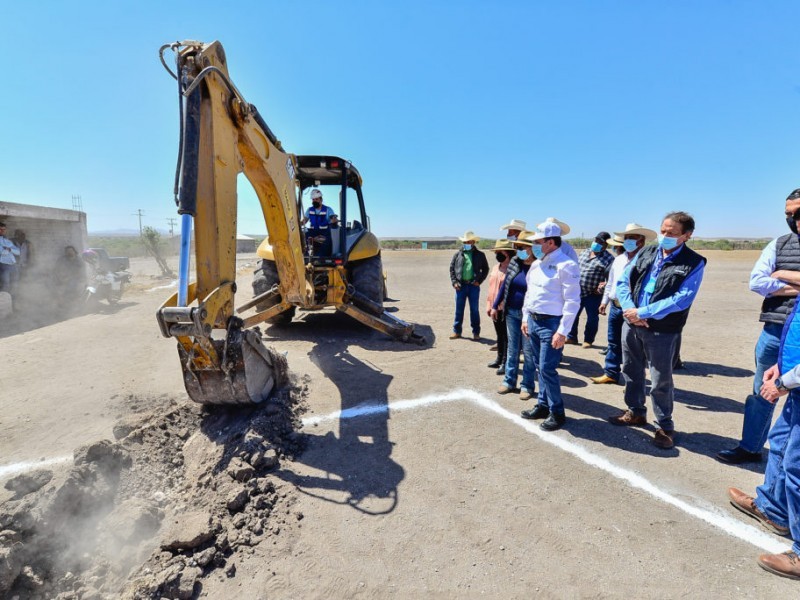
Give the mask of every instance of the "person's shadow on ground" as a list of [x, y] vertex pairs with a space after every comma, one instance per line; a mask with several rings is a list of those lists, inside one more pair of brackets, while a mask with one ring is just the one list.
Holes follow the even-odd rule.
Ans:
[[398, 487], [406, 472], [391, 456], [393, 447], [388, 430], [389, 411], [388, 390], [393, 376], [351, 354], [347, 348], [354, 346], [389, 352], [423, 351], [434, 343], [434, 334], [428, 326], [415, 324], [415, 332], [425, 337], [427, 344], [402, 343], [356, 322], [342, 313], [307, 313], [287, 326], [268, 328], [268, 334], [283, 339], [302, 339], [317, 342], [309, 355], [311, 360], [337, 388], [343, 415], [339, 417], [339, 436], [330, 431], [323, 435], [306, 433], [307, 449], [295, 461], [320, 472], [320, 474], [301, 474], [290, 466], [277, 472], [277, 476], [294, 485], [303, 493], [331, 502], [348, 505], [366, 514], [385, 514], [394, 510], [398, 502]]

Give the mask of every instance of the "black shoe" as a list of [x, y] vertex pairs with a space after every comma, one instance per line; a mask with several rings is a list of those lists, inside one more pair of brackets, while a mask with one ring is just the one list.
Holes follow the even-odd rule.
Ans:
[[538, 404], [535, 408], [523, 411], [521, 413], [522, 418], [535, 420], [548, 418], [550, 414], [549, 408]]
[[496, 374], [499, 375], [503, 375], [505, 374], [505, 370], [504, 366], [501, 366], [501, 367], [497, 369]]
[[607, 347], [603, 349], [599, 352], [602, 355], [607, 355], [608, 351], [608, 349]]
[[735, 448], [721, 451], [716, 454], [716, 458], [722, 462], [730, 464], [757, 463], [763, 461], [762, 452], [750, 452], [745, 450], [739, 446]]
[[550, 414], [548, 418], [540, 424], [540, 429], [547, 431], [554, 431], [560, 429], [565, 423], [566, 419], [565, 415]]
[[486, 365], [490, 368], [492, 368], [496, 369], [500, 367], [502, 363], [498, 360], [496, 360]]

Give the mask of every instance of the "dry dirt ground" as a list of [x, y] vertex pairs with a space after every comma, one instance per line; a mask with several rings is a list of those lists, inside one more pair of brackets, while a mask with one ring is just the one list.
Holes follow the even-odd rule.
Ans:
[[[676, 374], [677, 448], [665, 452], [650, 445], [651, 431], [618, 429], [604, 421], [622, 407], [622, 387], [593, 385], [588, 378], [602, 372], [599, 350], [568, 347], [560, 370], [568, 419], [565, 429], [548, 435], [514, 416], [530, 404], [494, 392], [501, 380], [488, 367], [493, 329], [484, 317], [482, 341], [448, 340], [454, 303], [447, 273], [450, 252], [384, 252], [392, 311], [417, 325], [430, 342], [424, 347], [400, 344], [333, 313], [300, 313], [289, 328], [266, 327], [265, 339], [286, 354], [293, 378], [275, 403], [256, 411], [232, 414], [205, 411], [186, 397], [174, 343], [161, 337], [153, 314], [167, 294], [149, 261], [133, 261], [134, 285], [117, 308], [34, 327], [18, 317], [0, 327], [0, 484], [11, 482], [0, 494], [0, 589], [10, 597], [112, 598], [121, 597], [297, 598], [416, 597], [571, 598], [796, 597], [798, 584], [763, 572], [754, 561], [763, 548], [787, 545], [786, 540], [765, 533], [727, 504], [726, 488], [734, 485], [750, 492], [763, 480], [763, 466], [744, 468], [722, 465], [712, 458], [716, 451], [735, 445], [741, 429], [743, 401], [751, 385], [759, 299], [746, 288], [755, 252], [710, 252], [706, 277], [685, 331], [682, 354], [688, 368]], [[241, 258], [240, 289], [248, 289], [254, 257]], [[302, 435], [291, 433], [303, 417]], [[604, 345], [604, 317], [598, 344]]]

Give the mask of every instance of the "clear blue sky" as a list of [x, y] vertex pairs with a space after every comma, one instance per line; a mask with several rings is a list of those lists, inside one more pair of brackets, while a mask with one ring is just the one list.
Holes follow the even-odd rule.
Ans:
[[[233, 80], [248, 101], [255, 104], [290, 153], [334, 153], [350, 159], [361, 171], [373, 229], [380, 236], [455, 235], [472, 228], [482, 237], [498, 237], [498, 227], [513, 217], [533, 223], [552, 215], [570, 223], [575, 234], [620, 229], [630, 220], [656, 228], [666, 210], [683, 209], [696, 215], [698, 237], [773, 236], [787, 231], [782, 215], [783, 199], [800, 184], [800, 55], [796, 42], [800, 5], [797, 1], [556, 1], [250, 2], [4, 2], [0, 27], [4, 85], [0, 100], [0, 200], [70, 208], [72, 194], [81, 194], [91, 231], [138, 227], [136, 209], [144, 210], [144, 223], [164, 229], [175, 214], [172, 191], [178, 136], [176, 87], [157, 59], [159, 45], [181, 39], [220, 40], [225, 47]], [[266, 231], [250, 191], [240, 195], [240, 232]]]

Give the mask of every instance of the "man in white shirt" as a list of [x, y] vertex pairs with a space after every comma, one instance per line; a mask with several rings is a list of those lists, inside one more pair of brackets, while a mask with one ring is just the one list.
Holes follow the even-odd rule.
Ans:
[[623, 240], [624, 252], [614, 259], [609, 274], [608, 283], [605, 287], [599, 310], [601, 315], [605, 315], [608, 307], [608, 349], [606, 354], [604, 372], [602, 376], [590, 378], [594, 384], [620, 383], [622, 356], [622, 328], [624, 321], [623, 313], [616, 293], [617, 283], [622, 275], [625, 268], [635, 257], [648, 241], [654, 240], [657, 236], [654, 230], [647, 229], [635, 223], [629, 223], [626, 227], [624, 232], [615, 232], [615, 236], [619, 236]]
[[536, 407], [522, 412], [521, 417], [528, 419], [545, 419], [539, 427], [546, 431], [553, 431], [561, 428], [566, 421], [557, 368], [562, 358], [564, 343], [580, 307], [580, 272], [578, 264], [561, 250], [561, 228], [553, 222], [545, 222], [538, 227], [535, 234], [525, 239], [532, 242], [532, 251], [537, 260], [532, 265], [527, 276], [527, 289], [523, 306], [522, 323], [522, 333], [530, 337], [535, 362], [539, 372], [539, 388], [538, 403]]
[[20, 250], [11, 240], [6, 237], [6, 233], [7, 229], [5, 223], [0, 222], [0, 291], [11, 292], [11, 289], [16, 269], [17, 258], [20, 254]]

